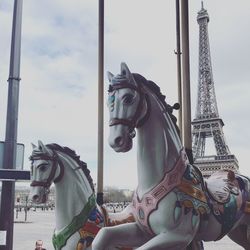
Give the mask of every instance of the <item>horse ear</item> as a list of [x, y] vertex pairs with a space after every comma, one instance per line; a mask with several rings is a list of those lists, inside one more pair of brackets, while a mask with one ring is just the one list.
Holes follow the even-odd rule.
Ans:
[[133, 84], [137, 85], [135, 80], [134, 79], [134, 78], [127, 65], [125, 62], [122, 62], [121, 65], [121, 75], [125, 75], [128, 80], [129, 78], [129, 82]]
[[121, 65], [121, 75], [125, 75], [128, 79], [130, 79], [132, 74], [131, 73], [126, 63], [124, 62], [122, 62]]
[[32, 149], [35, 149], [36, 147], [36, 145], [32, 143], [31, 142]]
[[51, 156], [53, 155], [51, 153], [46, 146], [39, 140], [38, 141], [38, 147], [42, 149], [40, 150], [44, 151], [42, 152]]
[[107, 75], [108, 79], [110, 83], [111, 83], [114, 75], [110, 72], [108, 70]]

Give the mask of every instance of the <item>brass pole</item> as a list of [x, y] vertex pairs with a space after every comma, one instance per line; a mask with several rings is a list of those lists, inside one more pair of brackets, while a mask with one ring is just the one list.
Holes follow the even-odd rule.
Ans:
[[104, 67], [104, 0], [99, 0], [99, 20], [98, 41], [98, 163], [97, 184], [97, 203], [100, 205], [104, 204], [103, 203], [103, 150], [103, 146], [104, 128], [103, 130], [104, 116], [103, 106], [104, 96], [104, 88], [103, 84], [104, 74], [103, 75]]
[[181, 69], [181, 59], [180, 40], [180, 11], [179, 0], [176, 0], [176, 45], [177, 45], [175, 53], [177, 57], [177, 75], [178, 93], [178, 101], [180, 105], [180, 108], [178, 114], [178, 123], [180, 131], [180, 136], [182, 141], [183, 134], [182, 136], [183, 131], [182, 126], [182, 94]]
[[193, 163], [192, 148], [191, 124], [191, 108], [190, 85], [190, 75], [189, 52], [189, 25], [188, 4], [188, 0], [181, 0], [181, 18], [182, 50], [182, 65], [183, 87], [183, 101], [182, 105], [183, 109], [183, 140], [184, 146], [188, 155], [190, 162]]

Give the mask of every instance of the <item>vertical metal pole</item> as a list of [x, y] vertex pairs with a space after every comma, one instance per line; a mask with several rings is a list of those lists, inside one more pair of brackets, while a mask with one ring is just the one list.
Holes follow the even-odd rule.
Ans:
[[25, 199], [25, 206], [24, 210], [25, 214], [25, 223], [27, 220], [27, 216], [28, 208], [27, 204], [28, 206], [28, 197], [26, 194]]
[[188, 0], [181, 0], [181, 23], [182, 45], [182, 61], [183, 83], [183, 101], [182, 105], [183, 109], [183, 138], [184, 146], [188, 155], [190, 162], [193, 163], [192, 148], [191, 124], [191, 108], [190, 85], [190, 75], [189, 52], [189, 23], [188, 4]]
[[99, 29], [98, 33], [99, 37], [98, 40], [98, 164], [97, 185], [97, 203], [100, 205], [104, 204], [103, 203], [103, 133], [104, 113], [103, 109], [104, 93], [103, 81], [104, 77], [103, 71], [104, 65], [104, 0], [99, 0]]
[[[22, 11], [22, 0], [15, 0], [14, 5], [11, 46], [10, 65], [9, 76], [8, 83], [9, 81], [8, 96], [7, 116], [6, 127], [5, 142], [4, 147], [3, 166], [6, 169], [14, 169], [16, 162], [17, 135], [18, 115], [19, 90], [20, 74], [20, 64], [21, 42], [21, 33]], [[15, 187], [15, 182], [7, 181], [3, 181], [2, 186], [1, 204], [0, 213], [0, 232], [4, 235], [6, 232], [6, 245], [0, 246], [0, 250], [12, 250], [13, 246], [13, 233], [14, 211]]]
[[180, 109], [178, 115], [178, 121], [180, 132], [181, 141], [183, 137], [182, 132], [183, 134], [182, 123], [182, 92], [181, 73], [181, 59], [180, 40], [180, 13], [179, 0], [176, 0], [176, 42], [177, 46], [175, 54], [177, 55], [177, 74], [178, 92], [178, 101], [180, 105]]

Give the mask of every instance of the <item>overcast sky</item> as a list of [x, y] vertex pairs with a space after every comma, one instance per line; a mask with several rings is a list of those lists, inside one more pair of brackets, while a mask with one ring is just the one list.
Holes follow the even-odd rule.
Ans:
[[[23, 0], [22, 48], [21, 53], [21, 74], [18, 129], [18, 142], [25, 144], [25, 169], [29, 169], [30, 163], [28, 158], [32, 151], [31, 142], [37, 144], [38, 138], [45, 143], [56, 143], [74, 149], [89, 166], [93, 180], [96, 180], [97, 156], [97, 119], [98, 51], [98, 1], [88, 0], [47, 0], [41, 1]], [[106, 75], [106, 71], [110, 71], [114, 74], [120, 73], [120, 62], [126, 62], [132, 72], [136, 72], [157, 83], [167, 97], [167, 101], [171, 104], [177, 101], [176, 58], [174, 52], [176, 48], [175, 19], [175, 0], [105, 0], [105, 103], [108, 83]], [[204, 7], [208, 10], [210, 21], [208, 26], [215, 88], [219, 113], [225, 124], [224, 133], [231, 152], [238, 158], [241, 172], [250, 176], [248, 156], [250, 152], [250, 113], [249, 109], [250, 101], [250, 31], [250, 0], [204, 0]], [[137, 183], [136, 160], [136, 148], [125, 154], [115, 152], [108, 146], [108, 118], [107, 109], [105, 105], [104, 172], [104, 185], [135, 189]], [[0, 0], [0, 140], [5, 140], [5, 132], [10, 48], [13, 6], [14, 0]], [[197, 94], [198, 70], [198, 26], [196, 18], [201, 6], [200, 0], [190, 0], [189, 5], [190, 39], [190, 62], [192, 101], [192, 118], [194, 118]]]

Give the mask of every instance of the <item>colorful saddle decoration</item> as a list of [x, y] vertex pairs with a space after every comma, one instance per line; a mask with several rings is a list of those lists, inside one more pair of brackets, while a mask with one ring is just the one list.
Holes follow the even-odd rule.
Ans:
[[96, 206], [91, 212], [87, 220], [83, 226], [79, 229], [79, 232], [81, 236], [81, 238], [78, 243], [77, 248], [77, 250], [81, 250], [85, 249], [91, 245], [94, 238], [102, 227], [104, 226], [104, 218], [103, 216], [97, 208]]
[[214, 173], [205, 181], [208, 195], [209, 199], [209, 205], [215, 217], [219, 222], [222, 226], [221, 235], [216, 239], [218, 240], [225, 236], [232, 228], [235, 223], [243, 213], [250, 213], [249, 187], [247, 186], [247, 182], [242, 175], [240, 176], [232, 171], [228, 170], [221, 170]]
[[235, 176], [234, 172], [230, 171], [227, 171], [221, 170], [212, 174], [206, 181], [206, 185], [209, 195], [216, 201], [223, 204], [228, 202], [230, 199], [230, 194], [239, 195], [240, 189], [239, 184]]

